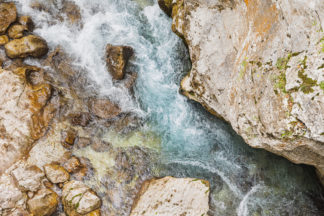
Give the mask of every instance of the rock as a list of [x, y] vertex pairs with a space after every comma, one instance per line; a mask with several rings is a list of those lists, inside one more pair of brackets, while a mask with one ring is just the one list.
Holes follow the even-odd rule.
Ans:
[[73, 173], [78, 171], [78, 170], [82, 168], [82, 165], [80, 161], [77, 157], [73, 156], [65, 162], [63, 166], [69, 173]]
[[91, 139], [86, 137], [81, 137], [78, 139], [77, 146], [79, 148], [84, 148], [88, 146], [92, 143]]
[[63, 13], [66, 14], [66, 15], [71, 23], [72, 24], [80, 24], [81, 20], [81, 15], [79, 6], [77, 5], [72, 1], [63, 1], [63, 5], [64, 3], [62, 10]]
[[161, 179], [155, 179], [144, 182], [132, 209], [130, 216], [141, 216], [164, 215], [175, 215], [179, 216], [186, 215], [194, 216], [207, 215], [209, 208], [209, 182], [199, 179], [166, 177]]
[[1, 214], [3, 210], [10, 210], [17, 207], [25, 205], [26, 200], [26, 196], [17, 188], [12, 180], [9, 175], [8, 175], [3, 174], [0, 178], [0, 214]]
[[62, 143], [61, 141], [62, 146], [68, 149], [74, 148], [73, 147], [74, 143], [77, 138], [77, 131], [73, 130], [74, 129], [70, 129], [66, 131], [63, 131], [61, 135], [62, 137]]
[[58, 196], [54, 191], [45, 188], [38, 191], [33, 198], [27, 201], [27, 204], [30, 212], [35, 216], [50, 216], [56, 211], [58, 204]]
[[167, 15], [171, 17], [172, 13], [172, 6], [173, 0], [158, 0], [158, 3], [160, 7]]
[[84, 215], [88, 213], [92, 212], [99, 208], [101, 205], [101, 201], [99, 197], [88, 187], [81, 182], [77, 181], [70, 181], [64, 185], [62, 193], [62, 201], [64, 208], [65, 213], [68, 215]]
[[31, 30], [32, 32], [34, 28], [34, 24], [30, 16], [22, 16], [18, 18], [18, 23], [26, 27], [27, 30], [31, 32]]
[[48, 164], [44, 166], [44, 169], [46, 177], [53, 183], [55, 184], [59, 183], [63, 183], [69, 180], [70, 176], [68, 172], [61, 166], [57, 164]]
[[33, 35], [29, 35], [19, 39], [15, 39], [11, 41], [5, 45], [5, 50], [8, 57], [13, 58], [24, 58], [29, 56], [38, 58], [43, 56], [47, 54], [48, 50], [47, 44], [45, 40], [38, 36]]
[[113, 148], [112, 149], [112, 144], [108, 142], [106, 142], [102, 140], [96, 140], [92, 143], [91, 147], [94, 151], [99, 152], [107, 152], [112, 150]]
[[18, 185], [21, 190], [26, 191], [30, 191], [34, 192], [38, 190], [40, 188], [41, 184], [41, 180], [43, 179], [44, 175], [44, 174], [41, 169], [40, 169], [36, 166], [19, 166], [18, 168], [14, 169], [11, 173]]
[[24, 36], [24, 32], [28, 30], [26, 26], [17, 24], [15, 24], [11, 26], [8, 30], [8, 36], [13, 39], [18, 39]]
[[71, 115], [71, 123], [76, 126], [80, 126], [85, 127], [89, 124], [91, 120], [91, 116], [90, 114], [85, 112], [81, 112], [81, 113]]
[[324, 28], [324, 1], [309, 3], [285, 0], [274, 2], [270, 0], [242, 1], [211, 1], [177, 0], [173, 6], [173, 31], [183, 38], [188, 46], [192, 65], [191, 72], [181, 81], [181, 90], [184, 95], [202, 104], [208, 111], [230, 123], [235, 131], [252, 147], [262, 148], [284, 157], [298, 164], [302, 163], [315, 166], [323, 177], [324, 173], [324, 93], [323, 60], [324, 56], [323, 47], [323, 35], [320, 30]]
[[1, 35], [0, 38], [0, 46], [2, 46], [9, 42], [9, 39], [7, 35]]
[[17, 12], [16, 7], [14, 3], [0, 3], [0, 34], [4, 34], [11, 23], [12, 23], [16, 20], [17, 16]]
[[106, 47], [106, 59], [108, 70], [111, 75], [113, 79], [120, 80], [124, 79], [126, 67], [129, 59], [133, 54], [133, 52], [134, 52], [132, 48], [128, 46], [114, 46], [110, 44], [109, 43]]
[[121, 112], [120, 108], [115, 104], [110, 101], [111, 100], [105, 99], [94, 99], [90, 100], [90, 109], [93, 114], [100, 118], [105, 119], [111, 119], [118, 116]]

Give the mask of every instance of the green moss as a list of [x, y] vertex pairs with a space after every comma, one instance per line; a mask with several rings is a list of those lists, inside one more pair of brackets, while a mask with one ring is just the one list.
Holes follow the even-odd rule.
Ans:
[[290, 138], [293, 136], [293, 131], [287, 130], [286, 130], [281, 134], [281, 138], [285, 139]]
[[323, 64], [316, 69], [323, 69], [324, 68], [324, 64]]
[[322, 90], [324, 91], [324, 81], [321, 81], [319, 85]]
[[299, 88], [302, 92], [306, 94], [314, 92], [314, 91], [313, 87], [317, 85], [317, 81], [310, 78], [304, 73], [306, 68], [307, 68], [306, 61], [307, 63], [307, 56], [305, 56], [301, 63], [301, 68], [298, 72], [298, 76], [302, 81], [302, 83]]
[[287, 93], [285, 86], [286, 86], [286, 76], [285, 72], [281, 72], [281, 74], [276, 77], [275, 89], [276, 88], [280, 89], [281, 92], [286, 93]]
[[246, 58], [242, 61], [241, 66], [240, 75], [239, 73], [241, 80], [243, 78], [246, 72], [248, 64], [247, 59], [248, 58]]

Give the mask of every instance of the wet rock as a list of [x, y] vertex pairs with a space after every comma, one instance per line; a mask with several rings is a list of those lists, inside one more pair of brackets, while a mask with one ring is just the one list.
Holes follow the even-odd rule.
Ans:
[[45, 188], [38, 191], [37, 192], [33, 198], [27, 201], [27, 204], [30, 212], [35, 216], [50, 216], [56, 211], [58, 204], [58, 196], [54, 191]]
[[118, 116], [121, 112], [121, 110], [118, 106], [107, 99], [94, 99], [90, 100], [90, 109], [93, 114], [100, 118], [105, 119], [111, 119]]
[[28, 56], [39, 58], [47, 54], [48, 50], [47, 44], [45, 40], [38, 36], [33, 35], [29, 35], [19, 39], [15, 39], [11, 41], [5, 45], [5, 50], [8, 57], [13, 58], [24, 58]]
[[71, 123], [76, 126], [80, 126], [85, 127], [89, 124], [91, 120], [91, 116], [90, 114], [85, 112], [81, 112], [81, 113], [71, 115]]
[[14, 169], [11, 173], [20, 189], [24, 191], [36, 191], [40, 188], [41, 184], [41, 180], [43, 179], [44, 175], [44, 174], [41, 169], [40, 169], [36, 166], [28, 166], [26, 167], [22, 166], [17, 167], [19, 168]]
[[18, 23], [26, 27], [27, 30], [31, 32], [31, 30], [32, 32], [34, 28], [34, 24], [30, 16], [22, 16], [18, 18]]
[[69, 173], [74, 173], [81, 169], [82, 167], [82, 165], [80, 161], [77, 157], [73, 156], [65, 162], [63, 166]]
[[0, 46], [2, 46], [8, 43], [9, 41], [9, 39], [7, 35], [1, 35], [0, 38]]
[[133, 52], [134, 52], [132, 48], [128, 46], [114, 46], [110, 44], [109, 43], [106, 47], [106, 59], [108, 70], [111, 75], [113, 79], [120, 80], [124, 79], [127, 64], [129, 59], [133, 54]]
[[11, 23], [12, 23], [16, 20], [17, 16], [17, 12], [16, 7], [14, 3], [0, 3], [0, 34], [4, 34]]
[[77, 142], [77, 147], [80, 148], [84, 148], [88, 146], [92, 143], [91, 139], [86, 137], [80, 137]]
[[77, 131], [73, 130], [74, 129], [70, 129], [66, 131], [63, 131], [61, 135], [62, 139], [62, 143], [61, 141], [62, 146], [68, 149], [72, 149], [75, 142], [77, 138]]
[[161, 179], [155, 179], [144, 182], [136, 200], [130, 215], [135, 216], [167, 215], [176, 215], [180, 216], [185, 215], [191, 215], [195, 216], [206, 215], [209, 209], [209, 182], [202, 180], [189, 178], [179, 179], [171, 177], [166, 177]]
[[101, 205], [101, 201], [100, 199], [89, 187], [78, 181], [70, 181], [64, 185], [62, 193], [62, 201], [64, 208], [65, 213], [68, 215], [82, 215], [87, 214], [94, 211], [100, 207]]
[[172, 8], [173, 0], [158, 0], [158, 3], [160, 7], [167, 15], [171, 17], [172, 13]]
[[77, 5], [72, 1], [63, 1], [63, 6], [62, 11], [68, 18], [72, 25], [73, 24], [80, 24], [81, 20], [81, 15], [79, 6]]
[[11, 26], [8, 30], [8, 36], [12, 39], [18, 39], [24, 36], [24, 32], [28, 30], [26, 26], [17, 24], [15, 24]]
[[44, 166], [44, 169], [46, 177], [53, 183], [55, 184], [59, 183], [63, 183], [69, 180], [70, 176], [68, 172], [61, 166], [57, 164], [48, 164]]
[[100, 140], [97, 140], [93, 142], [91, 146], [92, 149], [97, 152], [106, 152], [112, 150], [112, 145], [111, 143]]
[[137, 77], [137, 73], [133, 72], [128, 73], [126, 74], [124, 79], [121, 84], [127, 89], [130, 90], [132, 90], [132, 88], [134, 85], [136, 81]]

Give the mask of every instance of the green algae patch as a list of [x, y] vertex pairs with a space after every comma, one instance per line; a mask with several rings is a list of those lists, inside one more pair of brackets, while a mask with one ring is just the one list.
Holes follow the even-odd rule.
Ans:
[[313, 86], [314, 88], [317, 84], [317, 81], [310, 78], [305, 74], [305, 70], [307, 67], [306, 63], [307, 61], [307, 56], [305, 56], [301, 63], [301, 70], [298, 71], [298, 76], [302, 81], [302, 83], [299, 88], [302, 92], [306, 94], [314, 92]]

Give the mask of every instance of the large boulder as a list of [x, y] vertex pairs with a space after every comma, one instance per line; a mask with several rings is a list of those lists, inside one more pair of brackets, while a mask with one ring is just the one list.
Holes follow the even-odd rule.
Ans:
[[127, 46], [114, 46], [110, 44], [109, 43], [106, 47], [106, 59], [108, 70], [111, 75], [113, 79], [120, 80], [124, 79], [127, 64], [129, 59], [133, 54], [133, 50], [131, 47]]
[[65, 213], [68, 215], [78, 216], [81, 215], [85, 215], [97, 210], [101, 205], [101, 201], [99, 197], [87, 186], [81, 182], [72, 180], [74, 181], [72, 181], [68, 182], [64, 185], [62, 193], [62, 201], [64, 208]]
[[70, 176], [68, 172], [61, 166], [57, 164], [53, 163], [52, 164], [48, 164], [44, 166], [44, 169], [46, 177], [53, 183], [55, 184], [59, 183], [63, 183], [69, 180]]
[[27, 201], [28, 208], [30, 212], [31, 212], [33, 216], [50, 216], [56, 211], [58, 204], [58, 195], [53, 191], [49, 189], [45, 188], [38, 191], [37, 192], [33, 197]]
[[41, 57], [47, 54], [48, 50], [48, 48], [47, 44], [45, 40], [38, 36], [33, 35], [29, 35], [19, 39], [15, 39], [11, 41], [5, 45], [5, 50], [8, 57], [13, 58], [24, 58], [29, 56], [34, 57]]
[[209, 208], [209, 182], [199, 179], [166, 177], [161, 179], [155, 179], [144, 182], [136, 200], [130, 215], [133, 216], [150, 216], [154, 215], [165, 216], [173, 215], [174, 216], [196, 216], [207, 215]]
[[306, 164], [315, 166], [320, 174], [324, 176], [324, 78], [323, 74], [324, 44], [323, 32], [324, 26], [324, 1], [314, 1], [310, 2], [291, 0], [274, 1], [270, 0], [241, 1], [237, 0], [229, 1], [177, 0], [173, 6], [173, 31], [183, 38], [188, 46], [193, 68], [183, 80], [181, 84], [182, 93], [192, 99], [202, 104], [207, 110], [230, 123], [235, 131], [242, 136], [247, 143], [253, 147], [262, 148], [287, 158], [293, 162]]
[[10, 24], [14, 22], [17, 18], [17, 12], [16, 7], [14, 3], [0, 3], [0, 35], [5, 33]]

